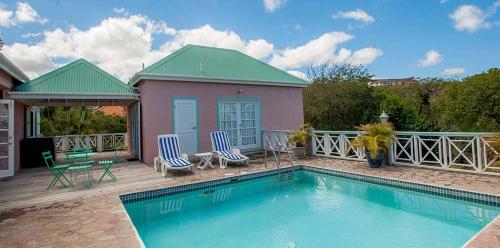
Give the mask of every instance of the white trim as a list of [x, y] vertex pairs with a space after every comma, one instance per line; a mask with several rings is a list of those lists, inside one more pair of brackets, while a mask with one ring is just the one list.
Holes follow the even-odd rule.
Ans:
[[0, 178], [3, 177], [9, 177], [14, 175], [14, 151], [15, 153], [14, 146], [14, 101], [12, 100], [0, 100], [0, 104], [7, 104], [9, 113], [8, 124], [8, 166], [7, 170], [0, 170]]
[[11, 76], [19, 81], [24, 82], [30, 80], [28, 76], [23, 72], [2, 53], [0, 53], [0, 68], [6, 72]]
[[153, 80], [176, 81], [199, 82], [221, 83], [234, 84], [261, 85], [274, 86], [296, 87], [303, 88], [308, 86], [310, 84], [299, 84], [287, 82], [274, 81], [260, 80], [252, 80], [230, 79], [221, 78], [201, 77], [194, 77], [173, 75], [155, 74], [137, 74], [132, 77], [131, 81], [134, 87], [139, 81], [144, 80]]
[[48, 93], [26, 92], [17, 92], [9, 91], [8, 93], [11, 99], [125, 99], [140, 100], [140, 94], [128, 94], [102, 93], [94, 94], [88, 93], [84, 94], [80, 93]]

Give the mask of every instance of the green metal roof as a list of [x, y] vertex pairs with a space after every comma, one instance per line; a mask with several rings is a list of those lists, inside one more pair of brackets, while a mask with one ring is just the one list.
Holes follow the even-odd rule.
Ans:
[[47, 94], [55, 94], [59, 93], [72, 94], [130, 94], [135, 94], [135, 90], [131, 87], [93, 64], [83, 59], [80, 59], [52, 71], [32, 80], [18, 86], [12, 91], [17, 92]]
[[201, 46], [195, 45], [187, 45], [166, 57], [142, 70], [131, 79], [132, 84], [138, 83], [141, 79], [176, 80], [208, 82], [240, 83], [249, 84], [258, 84], [305, 87], [309, 83], [286, 72], [236, 50]]

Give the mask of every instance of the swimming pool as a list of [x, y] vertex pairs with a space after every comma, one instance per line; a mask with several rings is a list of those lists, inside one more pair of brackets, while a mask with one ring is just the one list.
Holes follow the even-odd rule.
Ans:
[[299, 248], [314, 247], [460, 247], [476, 233], [500, 213], [500, 208], [431, 194], [423, 193], [303, 170], [298, 170], [292, 180], [278, 181], [276, 175], [242, 181], [232, 180], [230, 184], [166, 196], [148, 200], [125, 203], [125, 207], [139, 235], [146, 247], [274, 247], [280, 248], [291, 247]]

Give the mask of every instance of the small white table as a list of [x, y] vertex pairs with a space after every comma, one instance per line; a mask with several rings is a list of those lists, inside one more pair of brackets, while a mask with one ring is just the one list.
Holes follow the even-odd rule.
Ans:
[[204, 152], [206, 153], [201, 153], [193, 154], [197, 157], [200, 158], [200, 161], [196, 167], [202, 170], [206, 169], [208, 167], [214, 168], [214, 167], [211, 162], [213, 154], [210, 152]]

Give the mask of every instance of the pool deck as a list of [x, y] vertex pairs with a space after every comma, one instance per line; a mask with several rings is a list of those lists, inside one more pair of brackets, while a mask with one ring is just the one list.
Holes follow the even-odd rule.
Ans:
[[[202, 171], [198, 170], [193, 174], [188, 172], [178, 172], [165, 178], [152, 168], [140, 162], [130, 162], [117, 164], [112, 170], [118, 179], [117, 183], [107, 180], [100, 184], [95, 184], [89, 189], [81, 188], [72, 190], [59, 187], [49, 191], [45, 190], [51, 177], [45, 168], [39, 168], [22, 170], [8, 180], [0, 181], [0, 239], [4, 247], [140, 247], [140, 243], [118, 196], [123, 194], [211, 180], [241, 174], [276, 169], [271, 162], [266, 169], [262, 160], [256, 159], [251, 162], [250, 166], [231, 166], [227, 169], [216, 168]], [[478, 192], [500, 195], [500, 177], [402, 166], [393, 166], [376, 169], [368, 168], [367, 163], [324, 158], [298, 160], [299, 164], [339, 171], [344, 171], [373, 176], [381, 177]], [[498, 217], [467, 243], [466, 247], [500, 247], [500, 217]], [[97, 168], [94, 172], [94, 178], [99, 178], [103, 171]]]

